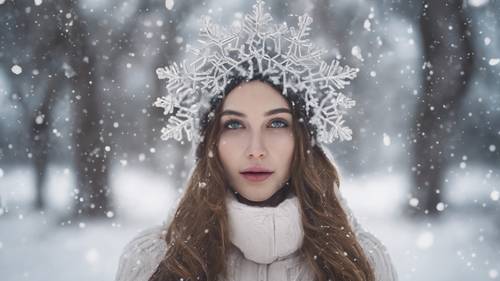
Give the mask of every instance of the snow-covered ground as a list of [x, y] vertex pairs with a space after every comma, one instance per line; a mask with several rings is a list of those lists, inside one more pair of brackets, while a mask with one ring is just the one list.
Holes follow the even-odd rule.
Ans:
[[[6, 210], [0, 216], [0, 281], [27, 280], [35, 281], [84, 280], [113, 280], [119, 256], [124, 245], [140, 230], [162, 222], [180, 194], [178, 189], [169, 187], [168, 178], [144, 169], [128, 166], [118, 166], [113, 171], [111, 178], [117, 214], [108, 219], [97, 222], [76, 221], [69, 223], [64, 220], [64, 214], [71, 203], [73, 172], [65, 167], [51, 167], [48, 182], [49, 210], [42, 214], [32, 211], [31, 204], [33, 197], [33, 171], [26, 167], [8, 168], [0, 166], [0, 201]], [[444, 209], [442, 219], [435, 221], [409, 221], [401, 215], [401, 206], [407, 204], [408, 183], [406, 177], [395, 172], [375, 173], [367, 175], [344, 177], [341, 185], [342, 193], [361, 224], [378, 237], [386, 246], [398, 271], [399, 279], [416, 281], [449, 280], [459, 281], [500, 280], [500, 220], [497, 194], [491, 191], [500, 190], [498, 178], [487, 177], [488, 169], [479, 167], [475, 169], [468, 167], [467, 172], [451, 174], [448, 185], [454, 189], [448, 196], [449, 207]], [[456, 204], [466, 205], [460, 208]]]

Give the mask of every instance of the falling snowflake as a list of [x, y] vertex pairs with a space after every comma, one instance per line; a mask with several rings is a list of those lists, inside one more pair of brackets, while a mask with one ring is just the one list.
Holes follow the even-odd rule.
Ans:
[[489, 65], [494, 66], [500, 63], [500, 58], [491, 58], [489, 61]]
[[174, 5], [174, 0], [166, 0], [165, 2], [165, 6], [168, 10], [172, 10], [172, 9]]
[[15, 74], [18, 75], [22, 73], [22, 67], [18, 65], [14, 65], [11, 67], [11, 71]]

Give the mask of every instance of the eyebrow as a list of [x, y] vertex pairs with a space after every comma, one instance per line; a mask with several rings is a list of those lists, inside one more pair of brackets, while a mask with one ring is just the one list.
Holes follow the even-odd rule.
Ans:
[[[292, 114], [290, 110], [287, 108], [277, 108], [268, 111], [263, 115], [267, 116], [280, 113], [287, 113]], [[246, 114], [233, 110], [226, 110], [222, 112], [221, 116], [228, 115], [234, 115], [244, 117], [246, 117]]]

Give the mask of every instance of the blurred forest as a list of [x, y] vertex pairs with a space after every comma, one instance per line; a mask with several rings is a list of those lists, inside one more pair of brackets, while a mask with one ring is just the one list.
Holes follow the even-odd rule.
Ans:
[[[162, 110], [152, 106], [156, 98], [165, 94], [164, 82], [156, 78], [155, 69], [185, 58], [189, 46], [195, 45], [202, 15], [208, 14], [219, 24], [238, 26], [244, 14], [250, 11], [254, 1], [136, 0], [117, 1], [79, 0], [0, 0], [0, 273], [2, 269], [1, 255], [9, 240], [16, 241], [5, 226], [18, 231], [28, 226], [8, 220], [9, 214], [21, 222], [27, 212], [49, 213], [60, 196], [68, 197], [64, 209], [56, 209], [63, 222], [80, 221], [80, 229], [83, 222], [115, 218], [128, 210], [119, 207], [125, 191], [131, 191], [117, 183], [133, 184], [138, 193], [129, 194], [129, 202], [153, 207], [166, 204], [160, 198], [147, 197], [145, 190], [168, 189], [180, 194], [193, 163], [191, 144], [160, 140], [161, 128], [166, 119]], [[480, 249], [496, 251], [493, 259], [482, 258], [481, 264], [488, 269], [484, 280], [497, 279], [500, 232], [500, 0], [305, 0], [267, 1], [267, 5], [276, 22], [287, 21], [289, 26], [296, 26], [296, 15], [307, 13], [313, 17], [311, 35], [314, 42], [328, 51], [326, 61], [334, 59], [361, 70], [346, 94], [356, 100], [356, 106], [346, 114], [346, 124], [353, 129], [353, 141], [329, 145], [341, 174], [341, 189], [353, 179], [365, 179], [375, 191], [359, 189], [368, 196], [358, 199], [369, 215], [372, 206], [383, 209], [384, 196], [391, 198], [391, 189], [381, 190], [392, 183], [384, 181], [386, 175], [400, 175], [403, 181], [393, 189], [403, 191], [396, 210], [388, 210], [389, 214], [401, 214], [404, 220], [393, 220], [383, 233], [392, 240], [394, 228], [410, 233], [419, 232], [415, 244], [419, 250], [429, 248], [440, 233], [459, 239], [461, 231], [472, 223], [473, 217], [457, 227], [449, 224], [431, 235], [429, 228], [451, 214], [462, 216], [475, 214], [496, 225], [494, 241]], [[452, 252], [440, 255], [436, 244], [434, 258], [446, 263], [451, 256], [469, 262], [463, 266], [474, 270], [471, 261], [482, 252], [476, 248], [447, 246]], [[72, 175], [69, 194], [48, 193], [67, 178], [49, 181], [51, 167], [58, 167]], [[415, 272], [415, 252], [394, 239], [391, 243], [400, 243], [395, 254], [397, 265], [404, 269], [402, 258], [408, 263], [407, 272]], [[486, 239], [488, 228], [478, 220], [470, 237], [462, 238], [475, 247]], [[116, 172], [116, 166], [147, 171], [139, 184]], [[29, 202], [25, 207], [16, 199], [17, 182], [29, 182]], [[92, 248], [85, 251], [85, 259], [90, 263], [98, 261], [98, 250]], [[9, 252], [23, 261], [9, 260], [10, 264], [22, 264], [27, 253], [13, 249]], [[161, 175], [163, 182], [148, 179], [150, 174]], [[411, 225], [422, 221], [428, 224], [416, 229]], [[373, 220], [383, 231], [387, 224]], [[122, 245], [116, 245], [113, 251], [117, 254]], [[436, 265], [429, 261], [426, 268], [432, 268]], [[107, 275], [111, 265], [107, 258]], [[121, 226], [114, 220], [112, 227]], [[398, 239], [406, 241], [403, 234]]]
[[[111, 189], [109, 183], [110, 167], [124, 162], [142, 165], [172, 176], [177, 186], [181, 187], [191, 164], [186, 158], [190, 144], [161, 143], [158, 132], [165, 119], [161, 111], [152, 107], [152, 102], [164, 93], [161, 83], [153, 73], [156, 68], [183, 58], [188, 44], [194, 44], [198, 15], [207, 11], [221, 23], [230, 24], [238, 20], [237, 8], [250, 9], [251, 2], [246, 2], [221, 5], [214, 2], [186, 0], [176, 2], [171, 9], [167, 9], [164, 2], [148, 0], [138, 1], [15, 1], [4, 0], [1, 5], [0, 46], [0, 160], [4, 171], [15, 165], [30, 165], [36, 172], [36, 198], [33, 206], [42, 210], [47, 204], [43, 194], [48, 163], [69, 164], [76, 174], [73, 215], [100, 216], [113, 209]], [[328, 56], [362, 69], [351, 90], [358, 105], [347, 118], [354, 130], [354, 142], [334, 144], [331, 148], [338, 162], [350, 173], [378, 169], [381, 164], [409, 175], [413, 182], [409, 196], [413, 203], [408, 206], [409, 214], [440, 214], [435, 206], [447, 200], [442, 196], [446, 181], [445, 171], [463, 163], [480, 162], [491, 166], [498, 172], [500, 153], [497, 148], [500, 137], [499, 79], [500, 75], [500, 2], [487, 0], [455, 1], [382, 1], [313, 0], [307, 1], [269, 1], [271, 12], [277, 21], [287, 20], [292, 15], [307, 12], [315, 19], [313, 34], [315, 42], [329, 51]], [[391, 149], [380, 149], [390, 144]]]

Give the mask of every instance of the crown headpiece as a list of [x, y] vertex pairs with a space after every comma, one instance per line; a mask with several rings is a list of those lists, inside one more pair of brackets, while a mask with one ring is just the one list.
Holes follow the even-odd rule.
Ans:
[[189, 141], [199, 141], [200, 137], [197, 133], [202, 109], [212, 97], [223, 94], [225, 88], [233, 77], [243, 77], [250, 80], [257, 74], [268, 77], [271, 82], [282, 87], [282, 93], [285, 97], [290, 91], [301, 94], [310, 123], [317, 128], [317, 142], [332, 143], [335, 139], [352, 140], [352, 130], [343, 124], [342, 114], [355, 105], [355, 101], [340, 92], [356, 75], [359, 69], [341, 65], [335, 59], [329, 64], [320, 58], [327, 51], [314, 45], [308, 38], [312, 18], [306, 15], [298, 16], [298, 26], [288, 28], [286, 23], [279, 25], [273, 23], [271, 15], [264, 11], [264, 2], [258, 0], [250, 14], [245, 15], [241, 28], [234, 27], [229, 30], [213, 23], [208, 17], [204, 17], [204, 24], [199, 33], [201, 48], [188, 48], [194, 56], [192, 60], [156, 69], [157, 78], [167, 80], [167, 95], [154, 101], [155, 106], [164, 108], [164, 114], [169, 116], [166, 126], [162, 130], [162, 139], [167, 140], [171, 138], [181, 142], [185, 133]]

